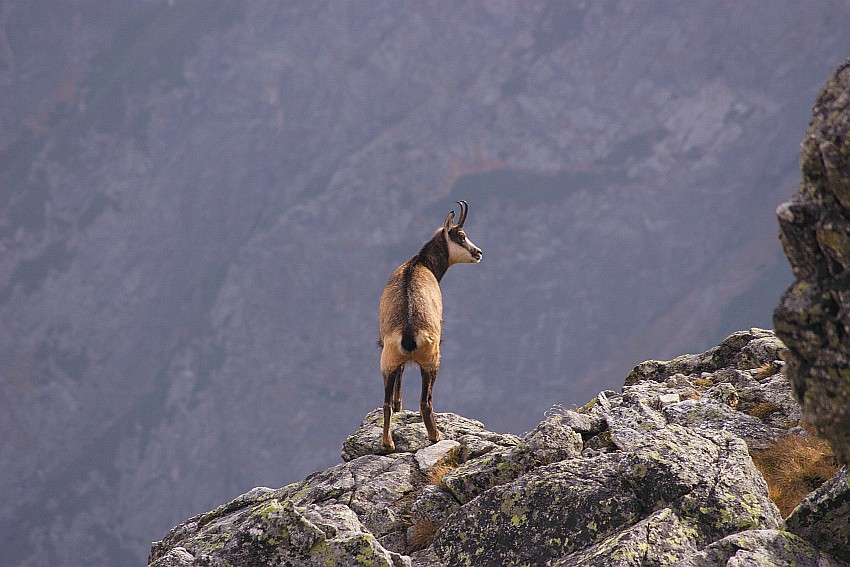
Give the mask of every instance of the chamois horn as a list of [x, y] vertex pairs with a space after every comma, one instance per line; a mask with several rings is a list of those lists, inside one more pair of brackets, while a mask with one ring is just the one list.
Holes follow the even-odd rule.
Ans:
[[467, 214], [468, 210], [468, 206], [465, 200], [455, 202], [460, 205], [461, 211], [460, 217], [457, 226], [462, 227], [465, 221]]

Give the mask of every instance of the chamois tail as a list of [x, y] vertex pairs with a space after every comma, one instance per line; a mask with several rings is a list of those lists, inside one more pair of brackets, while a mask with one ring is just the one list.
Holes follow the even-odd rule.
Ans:
[[416, 349], [417, 345], [415, 339], [413, 330], [407, 325], [402, 332], [401, 344], [401, 348], [407, 352], [412, 352]]

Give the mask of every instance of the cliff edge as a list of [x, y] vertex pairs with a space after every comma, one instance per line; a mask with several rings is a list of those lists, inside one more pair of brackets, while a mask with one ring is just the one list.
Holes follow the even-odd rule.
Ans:
[[382, 415], [376, 408], [343, 444], [341, 464], [280, 489], [257, 488], [216, 509], [185, 521], [152, 546], [150, 567], [201, 565], [374, 565], [399, 566], [486, 565], [725, 565], [748, 558], [780, 564], [839, 566], [849, 559], [845, 548], [828, 546], [836, 526], [850, 518], [847, 514], [835, 520], [848, 496], [846, 468], [800, 505], [820, 510], [794, 526], [784, 523], [749, 452], [771, 446], [778, 438], [807, 435], [799, 427], [800, 409], [792, 399], [780, 354], [784, 347], [771, 331], [755, 329], [733, 334], [705, 353], [642, 363], [630, 373], [621, 392], [604, 391], [581, 409], [553, 408], [534, 430], [521, 436], [489, 432], [482, 423], [449, 413], [436, 414], [445, 439], [430, 446], [419, 414], [405, 410], [393, 417], [396, 454], [378, 455]]

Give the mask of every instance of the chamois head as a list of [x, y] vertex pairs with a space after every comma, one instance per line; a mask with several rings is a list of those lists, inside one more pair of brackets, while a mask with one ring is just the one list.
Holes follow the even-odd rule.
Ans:
[[444, 233], [448, 247], [449, 259], [449, 265], [457, 263], [477, 263], [482, 259], [483, 253], [473, 242], [466, 237], [463, 227], [468, 211], [468, 206], [466, 202], [467, 201], [456, 201], [460, 207], [461, 211], [458, 223], [454, 225], [455, 211], [453, 210], [448, 213], [443, 226], [440, 230]]

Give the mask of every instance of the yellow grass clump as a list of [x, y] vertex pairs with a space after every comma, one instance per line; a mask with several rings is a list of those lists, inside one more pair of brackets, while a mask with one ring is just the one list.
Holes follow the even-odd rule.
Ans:
[[458, 464], [452, 461], [445, 462], [439, 463], [426, 473], [426, 477], [429, 483], [444, 489], [448, 488], [444, 482], [443, 477], [449, 472], [457, 468]]
[[831, 449], [826, 441], [812, 434], [808, 435], [789, 434], [778, 439], [766, 449], [750, 451], [753, 461], [764, 477], [768, 485], [769, 495], [779, 509], [783, 517], [787, 517], [804, 497], [834, 475], [839, 467]]

